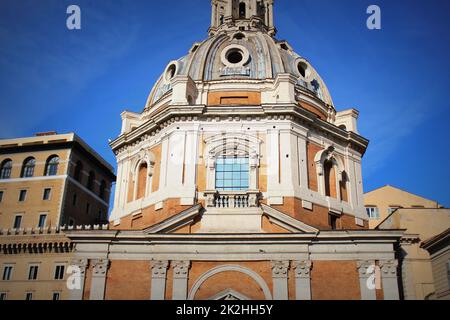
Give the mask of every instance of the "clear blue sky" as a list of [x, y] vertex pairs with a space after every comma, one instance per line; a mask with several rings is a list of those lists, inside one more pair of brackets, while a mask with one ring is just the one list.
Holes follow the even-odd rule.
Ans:
[[[385, 184], [390, 184], [441, 202], [450, 208], [450, 179], [449, 116], [450, 52], [450, 0], [385, 0], [277, 0], [275, 16], [279, 39], [285, 39], [315, 66], [327, 84], [338, 110], [356, 107], [360, 112], [359, 130], [371, 143], [363, 161], [364, 189], [369, 191]], [[193, 43], [205, 39], [210, 20], [210, 0], [178, 0], [174, 1], [140, 0], [0, 0], [0, 138], [34, 135], [38, 131], [56, 130], [61, 133], [74, 131], [114, 165], [116, 161], [106, 142], [116, 137], [121, 129], [120, 113], [124, 110], [141, 111], [156, 79], [169, 61], [185, 55]], [[66, 27], [66, 7], [71, 4], [80, 5], [82, 13], [82, 31], [69, 31]], [[366, 27], [366, 8], [371, 4], [380, 5], [382, 12], [382, 31], [369, 31]]]

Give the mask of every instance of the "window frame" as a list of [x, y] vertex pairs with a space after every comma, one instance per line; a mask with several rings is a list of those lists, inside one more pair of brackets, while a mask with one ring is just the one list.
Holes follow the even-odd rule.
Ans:
[[[51, 200], [52, 188], [44, 188], [43, 193], [42, 200], [45, 201], [49, 201]], [[48, 191], [48, 196], [46, 199], [46, 191]]]
[[[14, 268], [14, 266], [10, 264], [5, 264], [3, 267], [2, 277], [2, 281], [11, 281], [12, 279]], [[6, 270], [10, 270], [9, 271], [6, 275]]]
[[60, 157], [57, 155], [52, 155], [47, 159], [44, 172], [44, 176], [57, 176], [60, 162]]
[[[20, 229], [22, 224], [23, 218], [23, 214], [18, 214], [14, 215], [13, 225], [13, 229]], [[16, 223], [18, 218], [20, 218], [19, 224], [16, 228]]]
[[0, 190], [0, 203], [3, 202], [4, 194], [4, 190]]
[[36, 164], [36, 159], [33, 157], [29, 157], [25, 159], [22, 166], [21, 174], [21, 178], [30, 178], [34, 177], [35, 170]]
[[[61, 292], [59, 291], [55, 291], [53, 292], [52, 293], [52, 301], [57, 301], [61, 300]], [[57, 299], [55, 299], [55, 295], [57, 295]]]
[[33, 292], [26, 292], [25, 301], [32, 301], [33, 299]]
[[[367, 206], [366, 209], [366, 213], [370, 220], [378, 220], [380, 219], [380, 215], [379, 208], [375, 206]], [[375, 215], [372, 213], [376, 213]], [[370, 210], [370, 214], [369, 212]]]
[[[215, 172], [214, 177], [214, 182], [215, 190], [222, 192], [239, 192], [246, 191], [250, 190], [250, 161], [249, 156], [245, 155], [221, 155], [216, 158]], [[239, 179], [234, 176], [237, 174], [239, 175]], [[235, 169], [235, 166], [239, 166], [239, 169]], [[239, 186], [238, 187], [237, 182], [239, 182]], [[244, 180], [242, 177], [244, 174]], [[229, 185], [226, 183], [229, 182]]]
[[7, 292], [0, 292], [0, 301], [6, 301], [7, 299]]
[[[66, 270], [66, 265], [62, 263], [57, 263], [56, 265], [55, 263], [54, 271], [53, 280], [59, 280], [57, 281], [64, 280], [64, 278]], [[61, 272], [61, 267], [62, 269], [62, 275]]]
[[[28, 270], [28, 281], [34, 281], [38, 280], [39, 266], [38, 264], [30, 264]], [[35, 271], [32, 276], [32, 269], [35, 270]], [[36, 269], [33, 269], [34, 268]]]
[[[38, 228], [45, 228], [47, 222], [48, 214], [46, 213], [40, 213], [38, 221]], [[41, 218], [44, 217], [43, 226], [41, 223]]]
[[[20, 192], [19, 193], [18, 202], [26, 202], [28, 191], [27, 189], [22, 189], [18, 191]], [[23, 197], [22, 199], [22, 195], [24, 195]]]
[[[10, 158], [3, 160], [0, 166], [0, 180], [4, 180], [12, 178], [11, 177], [12, 170], [13, 166], [13, 162]], [[8, 164], [10, 164], [10, 166], [5, 166]], [[6, 173], [8, 174], [5, 174]]]

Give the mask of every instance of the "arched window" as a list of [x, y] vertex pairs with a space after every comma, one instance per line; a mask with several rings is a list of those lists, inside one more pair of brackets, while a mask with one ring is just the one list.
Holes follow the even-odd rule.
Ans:
[[92, 171], [90, 171], [89, 174], [87, 186], [88, 189], [92, 191], [94, 186], [95, 177], [95, 173]]
[[246, 4], [243, 2], [242, 1], [239, 5], [239, 18], [241, 19], [245, 19], [246, 17]]
[[102, 180], [100, 185], [99, 196], [101, 199], [105, 200], [106, 183], [105, 180]]
[[83, 164], [79, 160], [76, 164], [74, 175], [74, 179], [78, 181], [79, 182], [81, 182], [81, 175], [83, 168]]
[[249, 158], [246, 156], [222, 156], [218, 158], [217, 157], [215, 174], [216, 172], [215, 182], [216, 190], [223, 191], [232, 191], [249, 190]]
[[148, 172], [148, 166], [146, 162], [143, 162], [139, 167], [137, 175], [138, 180], [137, 181], [136, 199], [140, 199], [145, 197], [146, 193], [147, 182]]
[[333, 165], [332, 161], [327, 160], [324, 164], [324, 170], [325, 190], [325, 195], [327, 196], [331, 196], [332, 180], [331, 182], [332, 178]]
[[31, 157], [28, 158], [24, 160], [21, 173], [21, 177], [24, 178], [33, 177], [34, 174], [35, 164], [36, 163], [35, 158]]
[[7, 159], [3, 161], [0, 168], [0, 179], [9, 179], [11, 175], [12, 165], [12, 161], [11, 159]]
[[53, 155], [47, 159], [45, 170], [45, 176], [56, 176], [58, 172], [58, 168], [60, 159], [57, 155]]

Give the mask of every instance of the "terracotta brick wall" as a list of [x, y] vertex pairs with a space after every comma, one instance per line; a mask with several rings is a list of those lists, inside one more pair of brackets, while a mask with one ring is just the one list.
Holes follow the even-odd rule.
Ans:
[[361, 294], [359, 284], [359, 277], [355, 261], [313, 261], [313, 264], [311, 276], [311, 280], [312, 300], [360, 300]]
[[[303, 208], [302, 205], [301, 199], [290, 197], [285, 197], [282, 205], [273, 205], [272, 207], [296, 219], [321, 230], [328, 230], [331, 228], [329, 222], [329, 209], [313, 203], [313, 210], [311, 211]], [[337, 225], [338, 229], [367, 229], [368, 227], [367, 222], [364, 227], [358, 226], [356, 225], [354, 216], [349, 214], [343, 213], [339, 219], [338, 217]]]
[[163, 202], [163, 208], [158, 210], [155, 209], [155, 205], [150, 206], [142, 210], [140, 214], [133, 216], [129, 215], [124, 217], [120, 219], [120, 224], [115, 226], [111, 224], [110, 227], [111, 229], [140, 230], [147, 228], [171, 217], [191, 207], [192, 206], [186, 206], [180, 205], [180, 199], [176, 198], [177, 199], [168, 199]]
[[106, 283], [105, 300], [149, 300], [150, 298], [151, 279], [150, 262], [148, 261], [135, 261], [113, 260], [108, 271]]
[[212, 92], [208, 93], [208, 105], [261, 105], [261, 92], [253, 92], [239, 91], [237, 92]]

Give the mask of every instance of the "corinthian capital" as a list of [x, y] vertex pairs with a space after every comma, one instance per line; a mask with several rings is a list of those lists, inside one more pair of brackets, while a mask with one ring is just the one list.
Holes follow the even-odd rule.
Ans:
[[292, 264], [292, 268], [294, 269], [296, 278], [308, 278], [310, 277], [310, 273], [312, 266], [312, 262], [309, 260], [306, 260], [302, 261], [293, 261]]
[[164, 278], [166, 277], [167, 269], [169, 264], [168, 261], [156, 260], [157, 261], [152, 261], [151, 265], [152, 275], [153, 278]]
[[110, 261], [107, 259], [95, 259], [91, 261], [93, 268], [93, 276], [105, 276], [107, 272], [109, 265]]
[[272, 276], [275, 278], [283, 278], [287, 277], [287, 273], [289, 268], [289, 261], [272, 261]]
[[397, 275], [397, 271], [398, 261], [396, 260], [381, 260], [379, 264], [380, 268], [381, 268], [382, 276], [387, 277], [396, 277]]
[[190, 266], [190, 261], [174, 261], [172, 262], [174, 273], [174, 278], [187, 278]]

